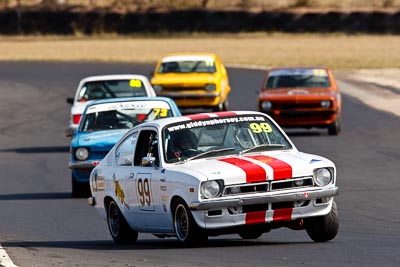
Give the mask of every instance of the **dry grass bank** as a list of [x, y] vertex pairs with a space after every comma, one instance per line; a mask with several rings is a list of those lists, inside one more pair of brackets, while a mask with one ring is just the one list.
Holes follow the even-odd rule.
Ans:
[[182, 0], [99, 0], [0, 0], [0, 8], [14, 8], [18, 6], [29, 8], [30, 7], [38, 7], [36, 8], [46, 7], [67, 8], [72, 7], [89, 9], [104, 8], [122, 11], [165, 10], [205, 9], [214, 10], [248, 10], [246, 11], [257, 10], [292, 9], [301, 8], [345, 10], [354, 9], [360, 10], [392, 9], [396, 9], [400, 8], [400, 0], [282, 0], [278, 1], [274, 0], [198, 0], [194, 1]]
[[152, 38], [148, 37], [92, 37], [88, 38], [84, 37], [65, 38], [61, 37], [0, 37], [0, 61], [20, 61], [24, 60], [39, 61], [93, 61], [126, 62], [154, 62], [163, 54], [175, 52], [212, 52], [218, 54], [226, 65], [282, 66], [305, 65], [325, 65], [335, 69], [380, 68], [400, 68], [400, 36], [389, 36], [359, 35], [355, 36], [337, 35], [321, 35], [267, 34], [262, 33], [258, 34], [220, 35], [196, 35]]

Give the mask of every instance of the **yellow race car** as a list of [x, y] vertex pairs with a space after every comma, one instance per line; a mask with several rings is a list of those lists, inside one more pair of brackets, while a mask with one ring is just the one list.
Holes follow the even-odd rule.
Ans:
[[214, 111], [224, 111], [228, 110], [228, 96], [231, 90], [226, 69], [217, 55], [209, 53], [201, 53], [187, 54], [180, 53], [178, 54], [169, 54], [160, 58], [155, 69], [151, 82], [155, 91], [158, 96], [165, 96], [174, 99], [179, 108], [183, 109], [198, 108], [208, 109], [210, 108]]

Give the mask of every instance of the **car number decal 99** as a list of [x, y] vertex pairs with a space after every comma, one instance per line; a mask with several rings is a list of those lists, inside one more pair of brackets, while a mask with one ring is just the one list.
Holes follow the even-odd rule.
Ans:
[[142, 83], [141, 80], [135, 79], [134, 80], [130, 80], [129, 83], [130, 87], [137, 88], [138, 88], [142, 87]]
[[149, 179], [147, 178], [141, 179], [143, 178], [139, 178], [137, 182], [137, 191], [139, 199], [139, 202], [141, 206], [151, 206], [151, 196]]
[[155, 211], [155, 208], [151, 186], [151, 174], [149, 173], [138, 173], [136, 176], [135, 184], [137, 200], [137, 204], [140, 210], [143, 211], [149, 212], [150, 211]]
[[251, 129], [254, 133], [259, 133], [263, 132], [270, 133], [272, 132], [272, 128], [271, 128], [270, 124], [263, 122], [265, 123], [253, 123], [249, 124], [249, 125]]

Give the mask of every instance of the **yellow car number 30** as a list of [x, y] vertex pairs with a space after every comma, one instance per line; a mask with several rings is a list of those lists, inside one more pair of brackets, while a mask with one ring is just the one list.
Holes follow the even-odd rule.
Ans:
[[140, 177], [137, 182], [137, 189], [140, 205], [143, 206], [148, 205], [146, 206], [151, 206], [151, 197], [149, 180], [146, 178], [142, 180]]

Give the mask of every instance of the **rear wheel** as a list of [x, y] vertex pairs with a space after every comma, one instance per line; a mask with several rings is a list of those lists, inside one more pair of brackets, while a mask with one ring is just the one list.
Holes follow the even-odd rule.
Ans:
[[336, 203], [333, 200], [332, 209], [328, 214], [324, 216], [315, 217], [307, 219], [305, 224], [306, 230], [309, 236], [313, 241], [318, 242], [325, 242], [333, 239], [337, 235], [339, 226], [338, 212]]
[[116, 244], [131, 244], [135, 243], [138, 237], [138, 232], [135, 231], [129, 226], [120, 210], [114, 200], [111, 200], [107, 206], [107, 221], [110, 233], [113, 239]]
[[176, 200], [173, 205], [173, 216], [174, 228], [178, 241], [186, 245], [191, 245], [206, 241], [208, 237], [204, 231], [197, 225], [190, 211], [185, 203], [181, 200]]

